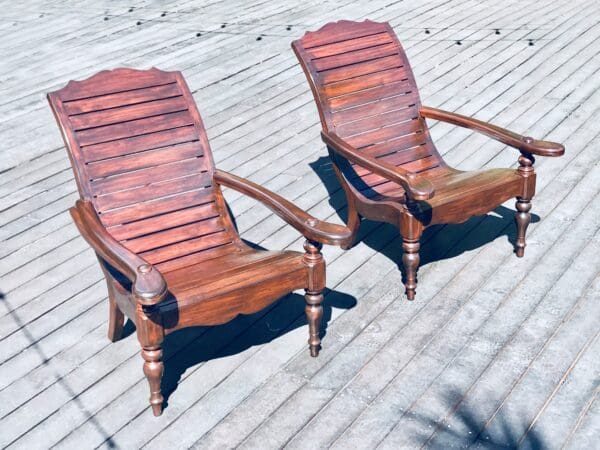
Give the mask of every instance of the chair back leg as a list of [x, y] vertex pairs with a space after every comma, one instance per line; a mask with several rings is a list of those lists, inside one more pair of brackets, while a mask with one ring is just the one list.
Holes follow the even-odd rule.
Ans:
[[120, 309], [117, 303], [115, 296], [114, 290], [109, 287], [109, 314], [108, 333], [108, 337], [110, 341], [115, 342], [121, 339], [123, 332], [124, 318], [124, 314]]

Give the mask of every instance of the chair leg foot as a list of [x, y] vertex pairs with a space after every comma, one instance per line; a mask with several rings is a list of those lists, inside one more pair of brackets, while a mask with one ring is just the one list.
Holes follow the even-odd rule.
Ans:
[[306, 303], [305, 310], [309, 328], [309, 337], [308, 342], [310, 350], [310, 355], [313, 357], [317, 357], [321, 348], [320, 331], [320, 326], [323, 313], [322, 300], [323, 302], [323, 296], [322, 292], [312, 292], [306, 291], [305, 298]]
[[417, 272], [420, 261], [419, 251], [420, 245], [418, 240], [411, 240], [403, 239], [403, 244], [402, 244], [404, 252], [402, 259], [405, 272], [405, 283], [406, 293], [408, 300], [414, 300], [416, 291], [417, 281]]
[[113, 295], [109, 295], [109, 314], [108, 333], [108, 337], [113, 343], [121, 339], [123, 331], [124, 319], [124, 314], [120, 309]]
[[143, 370], [149, 384], [150, 390], [150, 404], [151, 404], [154, 416], [159, 416], [162, 414], [163, 398], [161, 391], [161, 381], [164, 369], [164, 365], [162, 360], [163, 352], [161, 347], [143, 347], [141, 352], [144, 360]]
[[517, 226], [517, 238], [515, 252], [518, 257], [523, 257], [525, 249], [526, 243], [525, 239], [526, 231], [531, 220], [531, 215], [529, 211], [531, 210], [531, 200], [522, 198], [517, 198], [515, 219]]

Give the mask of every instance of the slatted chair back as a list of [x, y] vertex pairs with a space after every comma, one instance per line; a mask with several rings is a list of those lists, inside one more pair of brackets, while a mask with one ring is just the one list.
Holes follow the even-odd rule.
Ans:
[[[390, 24], [367, 21], [361, 22], [342, 21], [328, 24], [314, 32], [308, 32], [299, 40], [293, 42], [292, 46], [310, 83], [319, 112], [323, 129], [336, 134], [358, 150], [383, 161], [418, 173], [445, 165], [431, 140], [426, 122], [419, 115], [420, 100], [416, 83], [405, 53]], [[376, 180], [369, 180], [370, 186]]]
[[239, 241], [218, 187], [213, 182], [214, 165], [204, 126], [192, 96], [180, 72], [164, 72], [154, 68], [146, 71], [123, 69], [101, 72], [83, 81], [71, 81], [65, 88], [49, 94], [49, 100], [61, 129], [70, 157], [81, 197], [92, 202], [101, 221], [113, 237], [123, 245], [163, 271], [178, 268], [234, 250]]

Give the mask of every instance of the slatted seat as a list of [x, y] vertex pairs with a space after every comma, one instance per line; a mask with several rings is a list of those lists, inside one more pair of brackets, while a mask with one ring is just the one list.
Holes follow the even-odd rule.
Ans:
[[[452, 222], [460, 222], [464, 220], [465, 214], [471, 217], [473, 211], [477, 207], [486, 212], [489, 208], [488, 203], [490, 197], [497, 196], [500, 202], [517, 196], [522, 190], [522, 179], [514, 169], [492, 169], [469, 172], [443, 170], [441, 174], [435, 175], [430, 178], [434, 190], [436, 194], [426, 202], [419, 202], [414, 205], [419, 211], [419, 218], [428, 225]], [[372, 201], [400, 203], [406, 202], [406, 191], [395, 182], [386, 181], [371, 189], [376, 193], [372, 195], [366, 190], [360, 192]], [[469, 209], [464, 208], [465, 201], [469, 203]]]
[[[109, 336], [113, 341], [121, 338], [124, 314], [135, 322], [144, 360], [144, 372], [150, 384], [150, 401], [155, 415], [161, 414], [163, 399], [160, 386], [163, 371], [162, 346], [165, 335], [187, 326], [221, 324], [239, 315], [255, 312], [295, 289], [305, 288], [310, 354], [316, 357], [320, 347], [319, 326], [322, 315], [322, 294], [325, 284], [325, 266], [320, 250], [323, 243], [344, 245], [351, 235], [345, 227], [319, 221], [279, 196], [248, 181], [215, 169], [205, 130], [189, 89], [180, 73], [151, 70], [116, 69], [99, 73], [86, 80], [69, 82], [66, 87], [48, 96], [68, 149], [81, 199], [70, 211], [79, 230], [98, 255], [108, 286], [110, 310]], [[251, 248], [240, 239], [227, 209], [221, 190], [222, 185], [233, 188], [262, 202], [306, 236], [305, 252], [268, 252]]]
[[[216, 306], [208, 304], [214, 302], [218, 306], [226, 296], [229, 300], [227, 306], [238, 314], [239, 310], [246, 307], [245, 300], [251, 290], [262, 290], [263, 283], [271, 283], [280, 287], [283, 295], [289, 291], [288, 287], [290, 279], [295, 280], [302, 277], [305, 271], [302, 253], [289, 251], [285, 252], [245, 250], [212, 259], [210, 264], [197, 264], [178, 269], [165, 273], [164, 277], [169, 290], [170, 296], [163, 301], [165, 308], [170, 308], [172, 304], [176, 304], [178, 311], [184, 314], [190, 304], [194, 309], [198, 303], [202, 302], [205, 310]], [[224, 315], [211, 322], [215, 324], [227, 321], [231, 318]], [[266, 265], [270, 267], [269, 271], [263, 270]], [[236, 300], [235, 304], [230, 300], [233, 296]], [[254, 305], [246, 313], [253, 312]]]
[[[516, 248], [517, 256], [524, 256], [525, 232], [530, 220], [530, 203], [535, 191], [534, 155], [557, 156], [564, 154], [564, 146], [555, 143], [535, 140], [474, 119], [422, 106], [414, 77], [405, 53], [390, 24], [367, 21], [361, 22], [342, 21], [328, 24], [291, 44], [309, 81], [320, 115], [323, 138], [327, 145], [336, 172], [348, 199], [348, 226], [356, 238], [361, 217], [389, 222], [398, 226], [403, 239], [406, 296], [413, 300], [416, 287], [416, 273], [419, 262], [419, 240], [424, 228], [433, 224], [462, 222], [475, 215], [487, 213], [508, 199], [516, 196], [518, 235]], [[438, 152], [430, 136], [425, 118], [436, 119], [473, 129], [520, 150], [519, 168], [482, 170], [475, 172], [462, 172], [448, 166]]]

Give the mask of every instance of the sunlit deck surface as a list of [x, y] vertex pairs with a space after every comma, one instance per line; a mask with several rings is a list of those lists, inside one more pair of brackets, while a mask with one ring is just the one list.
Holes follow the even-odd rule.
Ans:
[[[595, 448], [600, 434], [599, 368], [600, 266], [600, 5], [597, 0], [489, 1], [306, 0], [289, 2], [226, 0], [178, 1], [165, 8], [158, 2], [61, 1], [3, 3], [0, 11], [0, 316], [0, 447], [31, 448], [62, 447], [241, 448], [445, 448], [456, 447]], [[294, 293], [265, 310], [218, 327], [189, 329], [169, 336], [165, 345], [167, 406], [159, 419], [152, 416], [135, 332], [113, 345], [106, 337], [108, 311], [107, 292], [97, 260], [72, 223], [67, 211], [78, 196], [67, 156], [44, 94], [103, 69], [123, 66], [183, 71], [203, 114], [218, 167], [253, 180], [289, 198], [319, 218], [342, 223], [346, 203], [319, 137], [318, 117], [309, 88], [290, 48], [291, 41], [327, 22], [340, 19], [389, 21], [407, 49], [425, 104], [483, 119], [523, 134], [565, 143], [564, 158], [537, 158], [538, 186], [524, 259], [514, 256], [513, 202], [462, 224], [430, 228], [424, 235], [416, 301], [406, 301], [400, 275], [401, 241], [394, 226], [363, 222], [360, 243], [350, 251], [325, 247], [328, 273], [323, 350], [317, 359], [309, 357], [303, 298]], [[462, 169], [515, 166], [518, 152], [461, 129], [435, 123], [431, 133], [448, 163]], [[301, 249], [301, 236], [265, 208], [229, 190], [225, 192], [243, 238], [269, 249]]]

